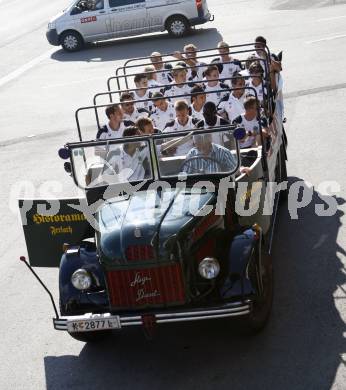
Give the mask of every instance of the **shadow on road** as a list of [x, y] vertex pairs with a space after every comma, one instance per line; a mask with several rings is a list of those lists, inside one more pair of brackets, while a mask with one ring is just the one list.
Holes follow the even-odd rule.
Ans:
[[74, 53], [68, 53], [60, 49], [52, 54], [51, 58], [57, 61], [66, 62], [80, 61], [99, 62], [113, 61], [138, 57], [147, 56], [153, 51], [158, 51], [164, 53], [170, 53], [176, 50], [181, 50], [186, 42], [194, 43], [199, 49], [204, 49], [216, 47], [218, 42], [222, 40], [222, 36], [216, 28], [208, 28], [204, 29], [195, 29], [189, 36], [182, 39], [176, 39], [172, 38], [166, 33], [160, 33], [149, 36], [142, 36], [120, 39], [88, 45], [84, 50]]
[[[336, 306], [337, 299], [345, 299], [345, 292], [340, 288], [346, 281], [338, 255], [346, 253], [336, 242], [343, 214], [340, 208], [346, 201], [337, 197], [339, 207], [337, 213], [330, 217], [318, 217], [315, 213], [315, 204], [325, 204], [315, 191], [311, 205], [299, 211], [299, 220], [290, 220], [287, 207], [282, 207], [273, 250], [275, 273], [275, 297], [272, 317], [265, 330], [254, 338], [236, 335], [233, 328], [228, 321], [202, 322], [158, 328], [157, 338], [150, 342], [145, 340], [141, 331], [136, 329], [128, 330], [96, 345], [85, 345], [79, 356], [48, 356], [44, 359], [47, 389], [77, 388], [158, 389], [277, 389], [331, 389], [338, 367], [343, 363], [341, 356], [346, 350], [343, 335], [345, 327]], [[291, 178], [291, 183], [302, 179]]]

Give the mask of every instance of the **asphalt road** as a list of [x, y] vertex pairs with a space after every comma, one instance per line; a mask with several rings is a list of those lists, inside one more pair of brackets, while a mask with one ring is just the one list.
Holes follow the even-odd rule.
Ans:
[[[284, 50], [284, 68], [289, 156], [288, 169], [291, 183], [301, 179], [314, 186], [312, 204], [298, 212], [299, 220], [292, 220], [286, 206], [282, 208], [273, 251], [275, 271], [275, 300], [271, 319], [263, 333], [251, 339], [234, 335], [234, 330], [227, 321], [201, 323], [160, 328], [154, 341], [147, 342], [139, 329], [115, 335], [110, 341], [96, 345], [87, 345], [73, 340], [66, 334], [53, 330], [51, 319], [53, 312], [48, 298], [17, 258], [25, 252], [24, 239], [16, 212], [16, 199], [22, 187], [21, 195], [43, 197], [49, 194], [60, 196], [76, 195], [75, 190], [56, 155], [56, 150], [68, 140], [77, 139], [73, 116], [75, 108], [91, 103], [92, 94], [105, 89], [105, 80], [124, 59], [148, 54], [153, 48], [165, 52], [179, 49], [185, 41], [169, 39], [165, 34], [123, 40], [93, 46], [80, 53], [68, 54], [49, 46], [45, 39], [45, 25], [50, 16], [62, 9], [68, 2], [0, 0], [1, 25], [0, 30], [0, 129], [0, 155], [2, 186], [0, 197], [1, 226], [0, 235], [0, 273], [2, 277], [0, 291], [0, 389], [163, 389], [346, 389], [346, 344], [345, 340], [346, 300], [346, 230], [345, 226], [346, 196], [346, 140], [345, 135], [346, 75], [345, 71], [346, 9], [345, 1], [277, 0], [209, 0], [210, 8], [215, 15], [215, 21], [198, 30], [188, 39], [202, 48], [212, 47], [222, 38], [233, 44], [250, 41], [258, 34], [266, 36], [273, 51]], [[327, 217], [316, 217], [315, 205], [321, 202], [322, 181], [335, 181], [341, 188], [335, 195], [338, 203], [337, 214]], [[39, 273], [57, 297], [57, 270], [39, 269]]]

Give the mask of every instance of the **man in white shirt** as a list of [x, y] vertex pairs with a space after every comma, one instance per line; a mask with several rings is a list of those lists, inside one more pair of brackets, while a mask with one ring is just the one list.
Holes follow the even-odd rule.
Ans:
[[244, 102], [246, 95], [245, 84], [245, 80], [239, 73], [235, 73], [232, 79], [232, 91], [229, 96], [228, 99], [221, 102], [218, 107], [219, 114], [227, 119], [231, 122], [237, 117], [245, 112]]
[[[260, 123], [262, 128], [262, 132], [265, 137], [268, 133], [268, 124], [266, 118], [258, 118], [258, 102], [255, 97], [251, 96], [246, 98], [244, 103], [245, 113], [237, 117], [232, 123], [239, 127], [243, 127], [246, 131], [246, 135], [244, 139], [239, 142], [240, 148], [250, 148], [262, 145], [261, 144]], [[259, 124], [259, 120], [261, 121]]]
[[190, 91], [191, 95], [190, 116], [195, 119], [199, 120], [203, 120], [204, 119], [203, 114], [203, 109], [204, 105], [206, 102], [206, 95], [204, 89], [201, 85], [197, 84]]
[[[217, 108], [213, 102], [206, 102], [203, 108], [203, 120], [199, 121], [196, 128], [201, 128], [208, 129], [218, 127], [223, 127], [231, 124], [230, 122], [217, 114]], [[216, 132], [211, 134], [212, 142], [216, 144], [223, 145], [224, 143], [223, 136], [223, 132]]]
[[212, 102], [217, 106], [229, 93], [229, 89], [228, 85], [222, 82], [218, 81], [220, 77], [219, 71], [217, 65], [209, 65], [206, 71], [205, 70], [205, 75], [207, 82], [205, 85], [206, 101]]
[[142, 135], [150, 135], [160, 133], [162, 132], [158, 129], [154, 127], [153, 121], [149, 118], [140, 118], [135, 124], [136, 126], [140, 131]]
[[255, 51], [254, 56], [261, 61], [258, 61], [261, 66], [263, 70], [264, 77], [266, 77], [266, 71], [265, 61], [267, 60], [266, 47], [267, 42], [265, 38], [262, 36], [257, 36], [255, 39]]
[[155, 107], [150, 117], [152, 120], [156, 128], [162, 131], [168, 122], [172, 121], [175, 117], [175, 109], [173, 103], [169, 102], [165, 98], [162, 93], [157, 92], [152, 95], [152, 100]]
[[157, 77], [156, 82], [161, 86], [169, 84], [172, 80], [172, 77], [169, 71], [165, 69], [165, 67], [162, 61], [162, 57], [161, 53], [157, 52], [153, 52], [150, 57], [151, 62], [153, 65], [155, 69]]
[[157, 78], [158, 80], [158, 73], [155, 72], [155, 70], [154, 66], [146, 66], [144, 69], [144, 73], [146, 74], [148, 81], [148, 87], [149, 91], [153, 94], [156, 92], [160, 92], [162, 88], [162, 86], [158, 83]]
[[251, 87], [253, 89], [247, 89], [247, 95], [250, 95], [255, 96], [255, 92], [256, 90], [257, 98], [261, 104], [262, 105], [267, 93], [266, 89], [263, 84], [264, 81], [263, 76], [263, 69], [259, 63], [258, 62], [256, 63], [252, 63], [250, 67], [249, 68], [250, 80], [247, 81], [246, 85], [247, 87]]
[[107, 107], [105, 111], [106, 115], [109, 120], [110, 121], [99, 130], [96, 136], [96, 139], [99, 140], [119, 138], [123, 136], [123, 132], [125, 128], [123, 121], [123, 113], [121, 108], [119, 104], [113, 104]]
[[[107, 140], [121, 138], [125, 129], [125, 126], [123, 122], [123, 113], [121, 108], [119, 104], [113, 104], [107, 107], [105, 111], [106, 115], [109, 120], [108, 123], [98, 130], [96, 137], [97, 140]], [[104, 158], [108, 151], [115, 151], [120, 147], [117, 145], [111, 145], [107, 147], [101, 146], [95, 146], [95, 155]]]
[[187, 79], [190, 81], [203, 81], [203, 73], [205, 69], [205, 64], [198, 61], [197, 58], [197, 54], [198, 48], [193, 44], [186, 44], [183, 49], [183, 53], [177, 51], [173, 53], [174, 57], [181, 60], [185, 62], [188, 67]]
[[[195, 128], [198, 122], [198, 120], [192, 118], [189, 114], [189, 106], [185, 100], [178, 100], [175, 104], [176, 117], [172, 122], [167, 123], [163, 131], [166, 133], [183, 131], [186, 130], [190, 130]], [[190, 150], [193, 145], [192, 143], [192, 139], [182, 145], [179, 145], [176, 150], [176, 155], [184, 155]]]
[[187, 69], [183, 66], [178, 65], [173, 68], [172, 73], [174, 79], [171, 86], [167, 86], [164, 90], [164, 95], [169, 98], [172, 103], [174, 103], [179, 100], [183, 99], [183, 96], [178, 95], [190, 95], [190, 88], [188, 84], [186, 84], [187, 80]]
[[[232, 58], [230, 54], [230, 48], [229, 46], [226, 42], [222, 41], [218, 43], [218, 49], [220, 56], [220, 58], [218, 62], [222, 65], [222, 72], [220, 72], [220, 77], [221, 79], [225, 78], [229, 78], [233, 77], [234, 74], [241, 71], [242, 70], [241, 63], [237, 60]], [[223, 80], [223, 83], [227, 84], [229, 87], [232, 83], [228, 80]]]
[[139, 108], [135, 107], [134, 98], [133, 93], [127, 92], [123, 92], [120, 98], [121, 106], [123, 113], [123, 120], [125, 127], [129, 126], [134, 125], [137, 120], [142, 117], [147, 117], [149, 116], [149, 112], [145, 109], [143, 108]]
[[[143, 145], [139, 142], [129, 142], [124, 144], [120, 156], [121, 168], [120, 173], [125, 177], [123, 178], [132, 181], [143, 180], [146, 176], [145, 162], [149, 163], [148, 159], [149, 153], [148, 145], [143, 143]], [[141, 132], [135, 127], [130, 127], [124, 130], [124, 137], [133, 136], [140, 136]]]
[[[110, 153], [110, 159], [107, 158], [108, 166], [106, 173], [111, 174], [114, 172], [118, 175], [120, 181], [137, 181], [142, 180], [150, 175], [150, 165], [148, 157], [149, 155], [148, 145], [133, 141], [127, 143], [125, 138], [123, 143], [120, 147], [119, 153]], [[137, 127], [131, 126], [124, 130], [123, 136], [126, 137], [140, 136], [141, 134]]]
[[143, 108], [150, 112], [152, 109], [152, 104], [150, 100], [152, 96], [152, 94], [148, 88], [148, 81], [147, 77], [145, 73], [140, 73], [135, 75], [134, 80], [135, 85], [138, 90], [133, 92], [135, 101], [140, 100], [146, 100], [142, 102], [136, 102], [135, 104], [137, 109], [142, 108]]

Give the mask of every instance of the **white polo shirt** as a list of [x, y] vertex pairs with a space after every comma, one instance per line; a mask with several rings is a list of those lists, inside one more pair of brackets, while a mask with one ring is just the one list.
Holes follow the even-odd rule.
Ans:
[[148, 80], [148, 87], [150, 87], [149, 92], [150, 90], [151, 94], [155, 93], [156, 92], [160, 92], [161, 90], [160, 84], [156, 81], [152, 79], [150, 80]]
[[96, 139], [100, 140], [120, 138], [123, 136], [123, 131], [124, 133], [125, 126], [123, 122], [121, 122], [118, 129], [117, 130], [113, 130], [108, 123], [99, 130], [97, 134]]
[[[246, 132], [250, 132], [254, 134], [246, 137], [244, 141], [240, 141], [239, 144], [240, 148], [248, 148], [252, 147], [255, 143], [256, 139], [256, 136], [260, 134], [260, 126], [258, 121], [256, 117], [250, 121], [245, 118], [245, 114], [243, 114], [239, 116], [232, 122], [235, 124], [239, 126], [244, 128]], [[265, 118], [261, 118], [261, 122], [262, 127], [266, 127], [267, 123], [266, 119]]]
[[139, 109], [135, 108], [132, 114], [130, 115], [124, 112], [123, 117], [123, 121], [125, 124], [126, 126], [126, 122], [130, 122], [134, 124], [139, 118], [146, 118], [150, 115], [149, 114], [145, 109]]
[[[179, 97], [175, 97], [175, 96], [180, 95], [186, 95], [190, 94], [190, 91], [191, 89], [188, 84], [184, 84], [180, 86], [176, 85], [172, 85], [170, 88], [166, 88], [164, 93], [165, 97], [168, 97], [172, 103], [174, 103], [179, 100], [183, 100], [184, 98], [184, 96]], [[189, 97], [190, 96], [186, 97], [189, 98]]]
[[123, 146], [121, 151], [120, 158], [120, 173], [122, 177], [123, 175], [124, 180], [129, 180], [134, 181], [139, 180], [143, 180], [145, 175], [145, 170], [143, 166], [143, 161], [148, 153], [147, 148], [141, 151], [138, 148], [132, 156], [125, 151]]
[[196, 111], [193, 105], [191, 103], [190, 108], [190, 116], [195, 119], [198, 120], [204, 120], [203, 111], [203, 106], [202, 109], [200, 111]]
[[[232, 78], [234, 74], [234, 73], [239, 72], [242, 70], [240, 66], [238, 61], [233, 61], [231, 62], [226, 64], [222, 64], [223, 68], [223, 69], [220, 75], [220, 78]], [[231, 81], [227, 80], [223, 80], [222, 82], [228, 84], [229, 86], [231, 85]]]
[[159, 86], [161, 86], [169, 84], [171, 81], [171, 76], [169, 71], [167, 70], [163, 70], [156, 73], [157, 79], [157, 81], [156, 81]]
[[[186, 124], [184, 125], [180, 124], [177, 119], [167, 124], [166, 128], [162, 131], [165, 133], [181, 131], [194, 129], [196, 127], [197, 121], [190, 116]], [[191, 140], [187, 141], [183, 145], [179, 145], [177, 148], [176, 155], [185, 155], [190, 151], [193, 146], [193, 142], [191, 137]]]
[[[206, 69], [207, 68], [204, 63], [197, 62], [196, 65], [195, 72], [196, 70], [196, 75], [194, 78], [192, 74], [193, 69], [189, 68], [188, 67], [187, 79], [190, 81], [202, 81], [204, 77], [203, 78], [203, 73]], [[187, 66], [189, 66], [188, 64]]]
[[226, 112], [229, 120], [232, 122], [234, 119], [245, 112], [244, 105], [245, 94], [244, 92], [243, 96], [239, 99], [236, 97], [231, 93], [228, 100], [226, 101], [221, 102], [219, 106], [219, 110], [222, 112]]
[[151, 118], [154, 124], [154, 127], [158, 128], [159, 130], [163, 130], [168, 122], [170, 122], [175, 119], [176, 114], [175, 112], [174, 105], [170, 102], [168, 102], [168, 105], [166, 111], [163, 111], [155, 107], [155, 111], [151, 114], [150, 118]]
[[[135, 102], [135, 107], [138, 109], [143, 108], [147, 110], [148, 111], [152, 111], [153, 104], [151, 100], [147, 100], [144, 102]], [[134, 100], [138, 100], [151, 99], [152, 95], [152, 91], [151, 93], [150, 90], [147, 89], [145, 93], [142, 97], [137, 94], [137, 90], [133, 92], [134, 96]]]
[[[218, 115], [216, 117], [216, 121], [215, 125], [211, 126], [209, 126], [206, 122], [204, 118], [197, 124], [197, 128], [212, 129], [218, 127], [220, 127], [230, 125], [230, 122], [223, 118]], [[223, 131], [226, 131], [226, 128], [225, 130], [218, 132], [211, 133], [213, 143], [216, 144], [223, 146], [224, 145], [223, 138]]]
[[[266, 94], [266, 89], [264, 86], [262, 89], [262, 84], [261, 82], [258, 86], [254, 86], [252, 82], [252, 79], [250, 78], [251, 79], [246, 82], [246, 86], [249, 87], [254, 88], [256, 91], [258, 100], [262, 103], [264, 99], [264, 95]], [[255, 96], [255, 94], [253, 90], [247, 89], [246, 92], [247, 95]]]
[[[207, 83], [205, 84], [206, 100], [208, 102], [213, 102], [217, 107], [223, 98], [225, 98], [229, 91], [227, 84], [222, 83], [218, 82], [219, 83], [215, 86], [210, 87]], [[220, 92], [215, 92], [215, 91], [219, 91]], [[224, 90], [224, 93], [223, 91], [219, 90]]]

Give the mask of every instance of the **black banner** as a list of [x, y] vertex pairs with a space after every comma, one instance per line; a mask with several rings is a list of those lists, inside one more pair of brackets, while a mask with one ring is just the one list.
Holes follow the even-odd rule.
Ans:
[[[93, 237], [93, 230], [81, 210], [83, 206], [87, 208], [85, 199], [72, 198], [74, 199], [57, 199], [47, 200], [19, 199], [19, 205], [24, 233], [30, 265], [34, 267], [59, 267], [61, 257], [63, 253], [63, 244], [79, 245], [82, 240], [86, 238]], [[73, 208], [74, 204], [77, 208]]]

